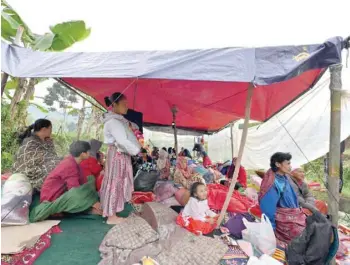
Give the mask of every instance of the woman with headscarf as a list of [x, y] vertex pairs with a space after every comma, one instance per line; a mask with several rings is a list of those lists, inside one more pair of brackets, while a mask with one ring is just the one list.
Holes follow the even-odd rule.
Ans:
[[122, 219], [116, 216], [116, 214], [124, 210], [125, 203], [130, 201], [132, 197], [132, 193], [134, 189], [133, 182], [133, 171], [131, 157], [136, 155], [141, 151], [141, 146], [136, 137], [133, 131], [135, 125], [132, 124], [127, 120], [124, 117], [128, 110], [127, 99], [122, 93], [117, 92], [108, 97], [105, 98], [105, 103], [110, 110], [104, 115], [104, 136], [105, 142], [108, 146], [105, 174], [103, 179], [102, 186], [100, 191], [101, 203], [104, 217], [108, 217], [107, 222], [109, 224], [118, 224]]
[[25, 132], [20, 135], [18, 140], [20, 144], [19, 150], [16, 155], [14, 164], [12, 170], [13, 173], [21, 173], [27, 176], [34, 190], [40, 191], [44, 180], [53, 169], [59, 164], [62, 159], [57, 154], [51, 137], [52, 131], [52, 122], [46, 119], [39, 119], [29, 126]]
[[[243, 166], [240, 166], [238, 174], [237, 182], [235, 188], [235, 189], [239, 189], [237, 188], [241, 187], [247, 188], [247, 175], [246, 171]], [[230, 182], [232, 180], [235, 169], [235, 167], [237, 159], [236, 157], [232, 159], [232, 163], [227, 173], [227, 178], [228, 178]]]
[[181, 151], [183, 152], [180, 152], [179, 156], [183, 156], [188, 158], [192, 160], [192, 157], [188, 149], [184, 149], [184, 150]]
[[89, 176], [93, 176], [97, 179], [103, 169], [103, 165], [99, 159], [99, 151], [102, 145], [102, 142], [94, 139], [93, 138], [90, 142], [91, 149], [89, 150], [90, 155], [88, 159], [84, 160], [80, 163], [80, 165], [83, 171], [84, 180], [86, 183], [88, 175]]
[[320, 211], [321, 213], [326, 215], [328, 212], [328, 207], [326, 203], [322, 201], [318, 200], [315, 199], [313, 195], [310, 191], [307, 184], [304, 180], [305, 180], [305, 175], [304, 171], [300, 168], [296, 168], [291, 172], [289, 180], [298, 198], [298, 203], [299, 201], [300, 206], [304, 208], [304, 212], [308, 215], [310, 215], [315, 211]]
[[160, 179], [168, 179], [170, 175], [170, 162], [167, 151], [166, 151], [162, 149], [159, 152], [159, 157], [157, 161], [157, 168], [160, 172]]
[[177, 159], [176, 164], [176, 169], [174, 175], [174, 182], [181, 185], [187, 189], [190, 189], [193, 183], [198, 182], [200, 182], [205, 183], [204, 179], [197, 173], [193, 172], [193, 170], [189, 167], [188, 166], [188, 162], [186, 157], [179, 156]]

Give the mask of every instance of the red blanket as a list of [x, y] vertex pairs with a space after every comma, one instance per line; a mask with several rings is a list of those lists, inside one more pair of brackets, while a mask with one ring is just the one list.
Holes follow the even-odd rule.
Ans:
[[152, 202], [155, 201], [155, 195], [151, 192], [133, 192], [131, 202], [135, 204], [140, 204], [148, 202]]
[[[225, 186], [218, 184], [209, 184], [207, 185], [208, 191], [208, 200], [209, 208], [212, 209], [217, 210], [221, 210], [225, 201], [229, 188]], [[234, 191], [234, 192], [230, 200], [230, 202], [227, 210], [228, 212], [239, 213], [244, 213], [248, 212], [248, 209], [252, 207], [255, 203], [251, 200], [245, 196], [240, 194], [238, 191]]]

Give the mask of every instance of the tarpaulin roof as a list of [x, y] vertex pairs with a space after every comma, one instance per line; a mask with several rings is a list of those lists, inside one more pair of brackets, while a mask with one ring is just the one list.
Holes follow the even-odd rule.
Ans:
[[104, 97], [116, 92], [123, 92], [128, 98], [130, 107], [143, 113], [145, 123], [151, 125], [171, 125], [172, 121], [171, 108], [175, 105], [178, 110], [176, 122], [179, 128], [209, 132], [216, 131], [233, 121], [244, 117], [244, 108], [247, 89], [252, 82], [255, 86], [252, 102], [251, 119], [258, 121], [263, 121], [268, 119], [310, 88], [319, 78], [327, 67], [341, 62], [341, 51], [344, 45], [343, 38], [335, 37], [322, 44], [298, 46], [291, 46], [260, 48], [229, 48], [198, 50], [166, 51], [82, 53], [69, 53], [39, 52], [2, 43], [2, 70], [13, 76], [20, 77], [46, 77], [59, 78], [69, 85], [93, 97], [104, 106]]

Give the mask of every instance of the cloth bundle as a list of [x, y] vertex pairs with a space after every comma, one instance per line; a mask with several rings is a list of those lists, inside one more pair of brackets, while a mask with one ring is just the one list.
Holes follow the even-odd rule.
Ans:
[[1, 206], [1, 226], [18, 225], [25, 225], [29, 223], [29, 207], [32, 201], [32, 187], [27, 177], [23, 174], [18, 173], [12, 175], [8, 178], [4, 184], [2, 191]]

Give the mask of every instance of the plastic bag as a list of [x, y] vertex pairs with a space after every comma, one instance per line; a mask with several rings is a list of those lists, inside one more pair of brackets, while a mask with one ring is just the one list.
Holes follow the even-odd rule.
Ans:
[[144, 171], [146, 170], [139, 169], [134, 179], [134, 190], [137, 191], [141, 191], [148, 192], [148, 191], [152, 192], [158, 179], [160, 175], [159, 171], [154, 170], [148, 171]]
[[282, 263], [273, 258], [269, 256], [264, 254], [258, 260], [258, 258], [254, 256], [250, 257], [249, 261], [248, 261], [247, 265], [283, 265]]
[[8, 178], [4, 184], [2, 191], [1, 206], [1, 226], [20, 225], [25, 225], [29, 223], [29, 208], [32, 201], [32, 187], [27, 177], [23, 174], [13, 174]]
[[275, 252], [276, 246], [276, 240], [273, 228], [270, 221], [266, 215], [262, 213], [261, 222], [250, 222], [243, 218], [243, 222], [246, 227], [246, 230], [243, 230], [242, 233], [243, 239], [248, 241], [252, 243], [255, 248], [263, 254], [271, 255]]

